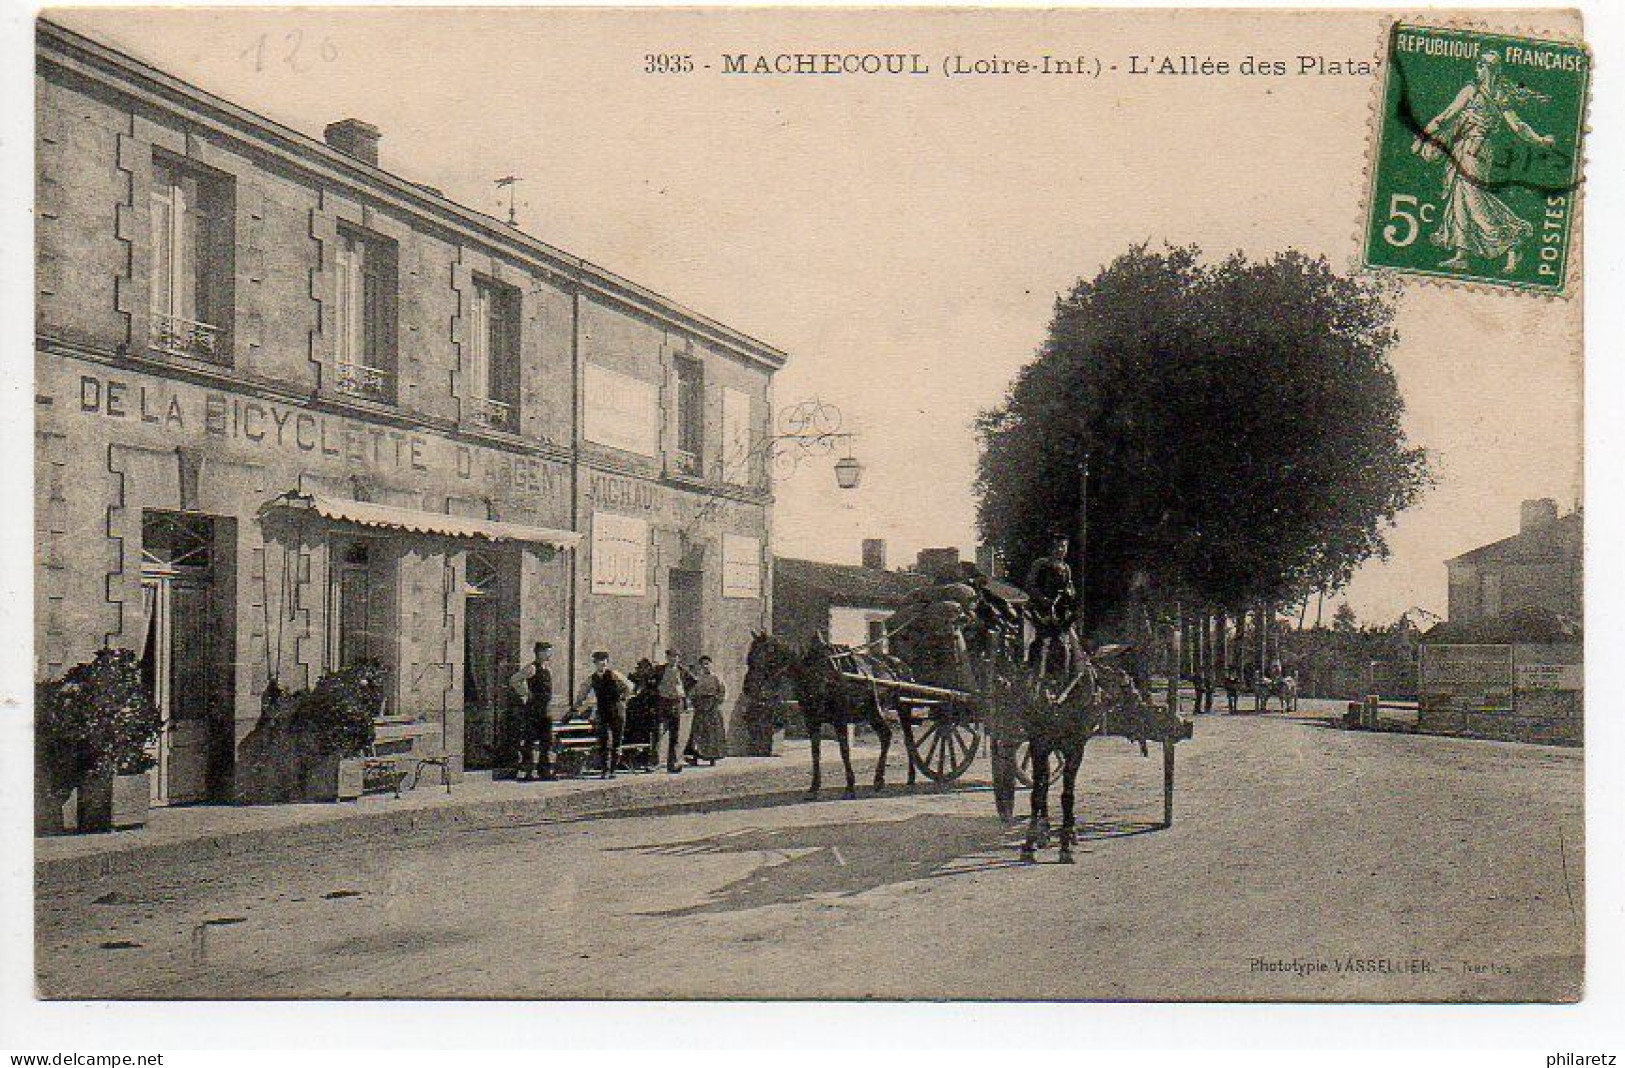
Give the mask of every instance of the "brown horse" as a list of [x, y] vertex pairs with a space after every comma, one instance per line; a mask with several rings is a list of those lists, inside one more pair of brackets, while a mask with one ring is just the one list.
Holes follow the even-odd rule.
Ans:
[[[845, 771], [847, 798], [855, 797], [855, 777], [851, 760], [848, 727], [854, 723], [867, 723], [880, 741], [880, 753], [874, 779], [874, 790], [884, 789], [887, 758], [894, 730], [881, 711], [894, 699], [879, 688], [870, 688], [842, 677], [831, 657], [858, 657], [862, 669], [881, 679], [897, 679], [901, 675], [882, 660], [846, 650], [816, 639], [801, 651], [765, 632], [754, 634], [747, 655], [747, 671], [743, 686], [743, 698], [752, 702], [767, 698], [775, 687], [786, 684], [796, 697], [811, 744], [812, 779], [807, 797], [816, 799], [821, 789], [820, 730], [827, 723], [833, 728]], [[914, 779], [910, 764], [910, 783]]]

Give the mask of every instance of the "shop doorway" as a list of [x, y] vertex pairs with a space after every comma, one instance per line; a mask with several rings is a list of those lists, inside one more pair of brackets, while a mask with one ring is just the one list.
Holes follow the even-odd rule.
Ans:
[[232, 585], [223, 574], [217, 543], [220, 523], [208, 516], [148, 511], [143, 516], [143, 590], [146, 627], [142, 650], [142, 671], [150, 694], [163, 720], [157, 746], [152, 801], [157, 804], [175, 804], [217, 799], [229, 792], [234, 749], [231, 709]]
[[510, 750], [507, 679], [517, 667], [515, 659], [518, 642], [517, 615], [505, 608], [513, 600], [511, 586], [503, 581], [505, 558], [499, 553], [471, 549], [467, 555], [464, 589], [464, 764], [469, 770], [491, 769], [502, 763], [504, 753]]
[[703, 591], [704, 573], [700, 571], [675, 569], [669, 572], [668, 588], [669, 598], [668, 631], [671, 645], [683, 658], [685, 663], [692, 666], [703, 653]]

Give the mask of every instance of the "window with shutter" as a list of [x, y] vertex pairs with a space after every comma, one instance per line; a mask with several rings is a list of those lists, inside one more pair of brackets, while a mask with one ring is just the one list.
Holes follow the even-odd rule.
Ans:
[[698, 361], [680, 357], [676, 362], [677, 378], [677, 394], [678, 438], [677, 466], [680, 473], [697, 477], [703, 473], [704, 409], [704, 389], [703, 368]]
[[470, 397], [474, 420], [486, 426], [513, 431], [518, 429], [520, 337], [520, 294], [516, 288], [476, 276], [468, 326]]
[[336, 286], [335, 305], [336, 359], [338, 388], [342, 391], [392, 404], [396, 398], [396, 307], [398, 276], [395, 242], [348, 227], [341, 227], [335, 261]]
[[150, 204], [151, 346], [160, 352], [230, 364], [229, 327], [233, 312], [234, 197], [231, 179], [161, 154], [154, 157]]

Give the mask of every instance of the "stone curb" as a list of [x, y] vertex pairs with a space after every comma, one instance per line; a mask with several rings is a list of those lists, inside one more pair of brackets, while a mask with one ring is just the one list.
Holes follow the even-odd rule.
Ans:
[[[660, 772], [583, 785], [578, 789], [527, 797], [458, 802], [454, 795], [441, 805], [359, 812], [305, 823], [208, 833], [179, 841], [129, 845], [84, 855], [35, 860], [36, 897], [65, 893], [95, 882], [136, 872], [148, 875], [159, 869], [184, 867], [216, 860], [271, 852], [379, 842], [459, 829], [499, 829], [544, 821], [595, 816], [612, 816], [644, 808], [689, 805], [804, 791], [809, 783], [809, 766], [798, 760], [778, 765], [731, 770], [724, 767], [706, 775], [670, 776]], [[853, 753], [853, 764], [860, 786], [874, 773], [874, 755]], [[824, 796], [841, 796], [839, 765], [833, 778], [826, 760]]]

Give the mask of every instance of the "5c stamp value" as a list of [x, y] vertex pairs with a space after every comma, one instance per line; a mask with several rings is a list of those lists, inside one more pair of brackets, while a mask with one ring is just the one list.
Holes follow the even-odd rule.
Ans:
[[1580, 169], [1590, 58], [1583, 45], [1461, 29], [1395, 24], [1390, 32], [1363, 245], [1365, 267], [1539, 292], [1562, 293], [1567, 285]]

